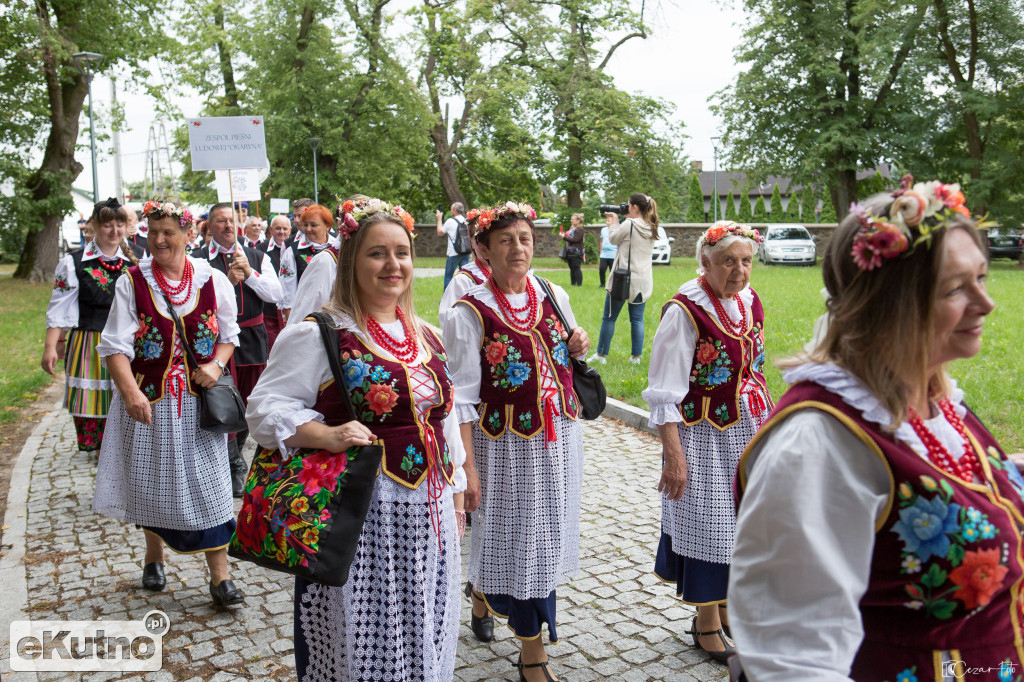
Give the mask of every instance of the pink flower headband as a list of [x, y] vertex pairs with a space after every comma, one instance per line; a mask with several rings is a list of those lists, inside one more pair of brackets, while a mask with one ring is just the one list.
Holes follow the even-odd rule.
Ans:
[[344, 239], [348, 239], [358, 231], [360, 220], [374, 213], [382, 212], [400, 219], [410, 234], [414, 237], [414, 218], [399, 205], [393, 205], [376, 198], [366, 198], [368, 199], [347, 200], [342, 203], [341, 210], [343, 214], [342, 223], [339, 229]]
[[177, 218], [181, 227], [190, 226], [193, 222], [193, 217], [189, 210], [183, 206], [179, 206], [171, 202], [147, 201], [143, 208], [143, 213], [147, 218], [157, 218], [166, 217]]
[[509, 201], [489, 209], [469, 211], [473, 215], [467, 215], [467, 219], [471, 221], [475, 218], [477, 219], [477, 224], [481, 230], [486, 230], [490, 228], [494, 221], [510, 216], [515, 215], [531, 220], [536, 220], [536, 212], [531, 205], [524, 203], [519, 203]]
[[761, 243], [763, 238], [757, 230], [737, 223], [733, 221], [719, 221], [714, 224], [704, 233], [703, 238], [705, 244], [712, 246], [716, 244], [722, 239], [729, 235], [733, 235], [750, 239], [757, 243]]

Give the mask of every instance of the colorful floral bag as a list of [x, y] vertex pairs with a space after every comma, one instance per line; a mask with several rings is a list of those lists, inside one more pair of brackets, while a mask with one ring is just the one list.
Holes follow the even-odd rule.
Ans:
[[[340, 587], [346, 583], [372, 495], [374, 482], [383, 454], [382, 446], [354, 447], [343, 453], [332, 453], [325, 450], [301, 449], [285, 460], [278, 450], [260, 449], [254, 458], [245, 487], [245, 493], [235, 532], [228, 547], [230, 556], [276, 570], [296, 575], [313, 582]], [[313, 313], [321, 332], [335, 384], [342, 395], [350, 414], [355, 415], [343, 376], [337, 337], [326, 313]]]

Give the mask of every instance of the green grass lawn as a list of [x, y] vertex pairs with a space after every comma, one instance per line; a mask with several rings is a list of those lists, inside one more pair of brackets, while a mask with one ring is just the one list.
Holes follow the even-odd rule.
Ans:
[[[1024, 451], [1024, 392], [1020, 385], [1024, 375], [1024, 357], [1016, 348], [1016, 339], [1024, 337], [1024, 320], [1016, 301], [1024, 283], [1024, 271], [1015, 269], [1013, 263], [992, 263], [988, 287], [998, 307], [987, 319], [982, 351], [977, 357], [953, 364], [951, 372], [966, 393], [966, 400], [988, 425], [1000, 443], [1010, 451]], [[813, 322], [824, 310], [820, 267], [796, 267], [766, 266], [756, 263], [750, 282], [761, 298], [766, 312], [765, 332], [768, 360], [765, 368], [771, 394], [777, 399], [786, 388], [780, 373], [773, 363], [798, 351], [809, 338]], [[661, 307], [685, 281], [695, 276], [696, 262], [694, 258], [675, 258], [671, 267], [657, 266], [654, 270], [654, 291], [645, 309], [645, 353], [639, 366], [629, 364], [630, 332], [627, 311], [620, 313], [607, 364], [597, 366], [611, 396], [647, 410], [647, 404], [639, 397], [647, 385], [649, 351], [659, 319]], [[537, 268], [556, 267], [557, 271], [544, 273], [545, 277], [569, 290], [575, 316], [591, 337], [592, 346], [596, 347], [606, 292], [599, 287], [597, 269], [585, 270], [583, 287], [570, 288], [568, 268], [556, 259], [537, 259], [534, 264]], [[416, 304], [419, 316], [434, 322], [442, 291], [440, 278], [425, 278], [416, 282]], [[430, 264], [425, 267], [443, 267], [443, 259], [417, 259], [417, 267], [424, 267], [424, 261], [439, 261], [441, 266]]]
[[0, 423], [11, 422], [19, 417], [18, 409], [35, 399], [39, 390], [54, 380], [39, 367], [45, 333], [45, 312], [52, 288], [44, 284], [30, 284], [10, 278], [13, 266], [0, 267]]

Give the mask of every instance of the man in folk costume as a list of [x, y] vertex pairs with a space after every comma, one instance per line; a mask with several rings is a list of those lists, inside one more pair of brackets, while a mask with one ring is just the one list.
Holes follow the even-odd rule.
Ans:
[[[239, 243], [231, 204], [219, 203], [212, 207], [209, 213], [208, 233], [212, 236], [205, 252], [211, 267], [225, 273], [234, 287], [238, 312], [239, 346], [231, 360], [230, 369], [243, 400], [247, 400], [248, 396], [266, 365], [269, 351], [264, 318], [264, 304], [280, 302], [283, 292], [271, 259], [266, 253]], [[243, 431], [230, 438], [228, 445], [234, 497], [241, 497], [248, 468], [240, 452], [249, 431]]]
[[260, 218], [250, 216], [245, 223], [242, 241], [243, 245], [252, 248], [258, 248], [265, 241], [264, 226]]
[[[290, 221], [286, 215], [277, 215], [270, 222], [268, 238], [262, 241], [256, 248], [264, 253], [270, 258], [275, 273], [279, 271], [281, 264], [281, 254], [283, 250], [288, 248], [287, 242], [292, 230]], [[285, 323], [283, 314], [276, 303], [264, 302], [264, 318], [268, 339], [268, 352], [273, 346], [277, 336], [283, 328]]]

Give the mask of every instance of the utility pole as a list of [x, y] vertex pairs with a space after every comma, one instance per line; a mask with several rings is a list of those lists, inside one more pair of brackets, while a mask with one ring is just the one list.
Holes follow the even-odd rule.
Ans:
[[[115, 195], [120, 203], [124, 204], [125, 200], [122, 181], [122, 168], [120, 150], [120, 143], [119, 130], [118, 126], [112, 126], [112, 134], [114, 161], [115, 189]], [[116, 95], [116, 83], [113, 77], [110, 81], [111, 87], [111, 93], [112, 109], [116, 111], [117, 96]]]

